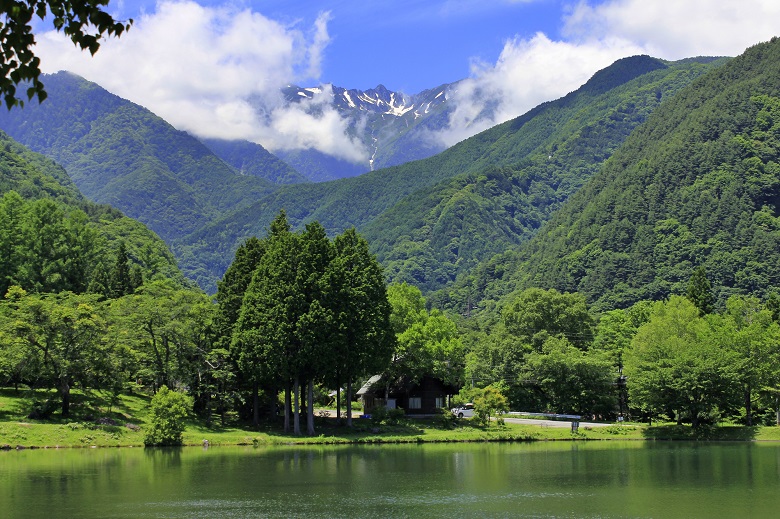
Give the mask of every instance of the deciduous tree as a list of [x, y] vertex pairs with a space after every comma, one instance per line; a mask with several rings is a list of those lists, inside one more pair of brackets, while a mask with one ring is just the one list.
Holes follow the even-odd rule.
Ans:
[[60, 397], [62, 416], [68, 416], [70, 412], [70, 394], [75, 382], [85, 387], [99, 387], [101, 383], [111, 377], [111, 352], [105, 341], [105, 320], [98, 312], [97, 295], [78, 295], [68, 292], [57, 294], [28, 294], [17, 290], [10, 299], [4, 303], [7, 307], [3, 312], [6, 316], [5, 333], [14, 339], [16, 346], [25, 348], [24, 356], [40, 369], [33, 378], [45, 385], [57, 389]]
[[626, 356], [625, 372], [628, 378], [628, 391], [632, 405], [652, 414], [664, 414], [677, 417], [678, 421], [689, 420], [696, 428], [717, 409], [728, 409], [734, 402], [734, 389], [738, 384], [739, 355], [722, 345], [722, 340], [710, 324], [699, 315], [699, 309], [685, 297], [672, 296], [669, 300], [655, 303], [648, 322], [640, 327]]
[[40, 80], [40, 58], [34, 54], [35, 37], [33, 33], [32, 20], [35, 15], [42, 20], [51, 19], [54, 28], [69, 37], [76, 46], [88, 51], [93, 55], [98, 51], [101, 39], [107, 36], [119, 36], [131, 27], [132, 19], [126, 22], [116, 21], [105, 9], [110, 0], [20, 0], [11, 2], [4, 2], [0, 8], [0, 86], [0, 92], [9, 108], [15, 105], [23, 105], [24, 101], [17, 94], [17, 87], [20, 83], [29, 82], [25, 97], [29, 100], [36, 96], [40, 102], [46, 98], [44, 86]]
[[548, 337], [565, 337], [571, 344], [584, 349], [593, 339], [593, 320], [589, 313], [583, 296], [576, 293], [561, 293], [554, 289], [546, 290], [535, 288], [529, 288], [520, 293], [513, 302], [503, 309], [502, 315], [507, 331], [528, 346], [531, 350], [540, 351]]
[[525, 383], [534, 387], [540, 392], [540, 402], [546, 411], [557, 413], [609, 415], [614, 411], [617, 400], [614, 385], [617, 375], [608, 357], [600, 351], [585, 352], [573, 346], [564, 338], [550, 338], [544, 343], [542, 352], [533, 352], [527, 355], [522, 377]]

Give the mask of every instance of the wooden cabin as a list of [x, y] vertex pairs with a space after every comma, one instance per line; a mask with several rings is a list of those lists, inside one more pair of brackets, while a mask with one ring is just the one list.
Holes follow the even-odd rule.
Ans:
[[439, 379], [431, 376], [425, 376], [416, 383], [409, 380], [404, 380], [394, 384], [387, 388], [380, 375], [374, 375], [358, 390], [357, 395], [363, 406], [363, 414], [370, 415], [373, 409], [379, 406], [383, 406], [389, 409], [402, 408], [406, 415], [414, 415], [419, 416], [436, 414], [438, 409], [448, 408], [451, 397], [457, 393], [457, 388], [446, 384]]

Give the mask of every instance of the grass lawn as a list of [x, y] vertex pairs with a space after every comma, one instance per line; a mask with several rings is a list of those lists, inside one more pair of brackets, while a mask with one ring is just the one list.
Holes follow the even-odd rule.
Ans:
[[[575, 435], [569, 429], [515, 424], [479, 426], [468, 420], [460, 420], [453, 424], [440, 419], [405, 419], [396, 424], [376, 424], [371, 420], [355, 418], [352, 429], [340, 423], [332, 417], [315, 417], [316, 436], [297, 436], [283, 433], [281, 423], [266, 423], [257, 428], [250, 426], [219, 427], [193, 420], [188, 423], [183, 437], [185, 445], [201, 445], [204, 439], [211, 445], [253, 445], [367, 443], [568, 440], [700, 440], [713, 441], [780, 440], [780, 427], [749, 427], [728, 425], [694, 430], [689, 426], [628, 424], [592, 428], [581, 427]], [[104, 392], [72, 393], [71, 417], [63, 418], [57, 409], [45, 421], [26, 418], [36, 402], [40, 404], [52, 396], [51, 392], [22, 389], [2, 388], [0, 392], [0, 446], [17, 447], [99, 447], [142, 446], [150, 397], [142, 394], [122, 395], [116, 399]]]

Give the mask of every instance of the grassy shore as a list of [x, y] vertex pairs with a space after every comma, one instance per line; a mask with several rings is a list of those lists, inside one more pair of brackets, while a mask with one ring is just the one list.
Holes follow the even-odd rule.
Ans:
[[[221, 427], [194, 420], [188, 423], [183, 437], [185, 445], [201, 445], [205, 439], [212, 445], [250, 445], [443, 442], [570, 440], [672, 440], [725, 441], [780, 440], [780, 427], [749, 427], [729, 425], [694, 430], [690, 427], [670, 424], [647, 425], [630, 423], [603, 427], [580, 427], [577, 434], [566, 428], [513, 424], [480, 426], [466, 419], [451, 423], [441, 419], [406, 419], [394, 424], [378, 424], [371, 420], [356, 419], [351, 429], [331, 417], [315, 418], [316, 436], [297, 436], [283, 433], [280, 423], [267, 423], [258, 428], [249, 426]], [[5, 388], [0, 390], [0, 446], [11, 448], [97, 447], [143, 446], [144, 430], [147, 426], [148, 396], [136, 394], [114, 398], [101, 392], [74, 393], [70, 418], [63, 418], [57, 410], [47, 420], [34, 420], [27, 418], [35, 403], [45, 401], [50, 394]]]

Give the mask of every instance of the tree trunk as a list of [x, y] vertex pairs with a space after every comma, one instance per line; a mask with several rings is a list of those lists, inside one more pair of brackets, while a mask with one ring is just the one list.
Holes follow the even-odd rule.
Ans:
[[291, 403], [291, 390], [288, 383], [285, 389], [285, 398], [284, 421], [284, 432], [289, 434], [290, 430], [290, 425]]
[[347, 384], [346, 406], [347, 424], [348, 427], [352, 427], [352, 410], [351, 406], [352, 394], [352, 385], [351, 381], [348, 381]]
[[750, 384], [747, 384], [745, 390], [744, 398], [745, 398], [746, 422], [746, 426], [753, 426], [752, 417], [752, 409], [751, 392], [751, 388]]
[[307, 402], [308, 406], [307, 411], [307, 431], [308, 435], [312, 436], [315, 434], [314, 419], [313, 391], [313, 381], [309, 381], [308, 386]]
[[162, 338], [165, 356], [163, 370], [163, 384], [170, 389], [172, 389], [170, 386], [170, 379], [168, 371], [170, 364], [170, 345], [168, 339], [168, 337], [164, 335]]
[[67, 379], [62, 379], [59, 390], [61, 398], [61, 406], [62, 416], [65, 417], [69, 416], [70, 394], [70, 387], [69, 383]]
[[776, 414], [776, 425], [780, 426], [780, 395], [776, 394], [775, 398]]
[[305, 381], [303, 383], [299, 383], [300, 399], [300, 406], [299, 404], [300, 413], [303, 414], [307, 412], [307, 395], [306, 391], [307, 385]]
[[697, 429], [699, 427], [700, 423], [700, 418], [698, 409], [691, 409], [690, 408], [689, 413], [691, 417], [691, 424], [693, 429]]
[[269, 400], [268, 398], [269, 405], [268, 409], [269, 411], [269, 415], [274, 423], [277, 421], [278, 415], [278, 393], [276, 388], [268, 388]]
[[257, 382], [253, 382], [253, 423], [255, 426], [259, 426], [259, 386]]
[[337, 385], [336, 394], [337, 392], [336, 399], [336, 410], [337, 414], [336, 415], [337, 421], [340, 421], [341, 415], [341, 402], [340, 381]]
[[301, 435], [300, 423], [299, 396], [300, 385], [299, 378], [296, 374], [294, 382], [293, 389], [294, 405], [293, 424], [294, 434], [297, 436]]

